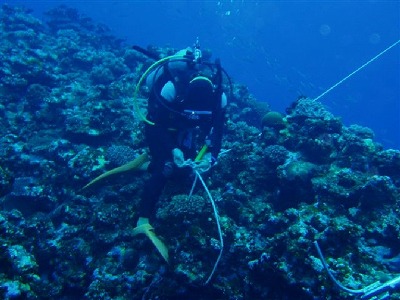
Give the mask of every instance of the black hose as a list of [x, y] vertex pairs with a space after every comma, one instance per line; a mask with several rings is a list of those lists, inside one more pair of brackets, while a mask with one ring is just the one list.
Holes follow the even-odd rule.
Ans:
[[151, 52], [148, 50], [136, 45], [135, 45], [131, 47], [133, 48], [132, 49], [137, 51], [156, 61], [160, 59], [160, 56], [158, 54]]

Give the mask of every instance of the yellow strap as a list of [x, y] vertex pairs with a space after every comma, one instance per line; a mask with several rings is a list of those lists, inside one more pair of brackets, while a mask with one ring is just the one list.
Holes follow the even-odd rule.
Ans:
[[192, 83], [195, 81], [200, 80], [204, 80], [208, 82], [211, 86], [213, 85], [212, 81], [208, 78], [204, 76], [197, 76], [195, 77], [189, 82]]
[[155, 125], [155, 123], [150, 121], [144, 116], [140, 110], [137, 99], [138, 94], [143, 81], [148, 75], [153, 70], [160, 65], [169, 60], [175, 59], [180, 60], [184, 59], [184, 56], [174, 55], [173, 56], [169, 56], [159, 60], [151, 65], [145, 72], [141, 77], [135, 89], [133, 98], [134, 102], [135, 109], [140, 119], [150, 125]]
[[207, 145], [204, 145], [197, 155], [195, 159], [195, 162], [197, 162], [201, 160], [204, 156], [208, 149]]

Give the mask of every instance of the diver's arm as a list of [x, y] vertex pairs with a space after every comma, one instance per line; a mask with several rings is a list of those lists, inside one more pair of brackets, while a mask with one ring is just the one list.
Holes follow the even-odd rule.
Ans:
[[225, 94], [226, 93], [222, 93], [221, 98], [221, 109], [218, 110], [215, 114], [213, 122], [213, 128], [211, 134], [210, 132], [209, 141], [210, 139], [209, 151], [212, 155], [212, 159], [215, 160], [217, 159], [222, 146], [222, 140], [224, 131], [225, 121], [225, 115], [227, 102], [227, 98]]

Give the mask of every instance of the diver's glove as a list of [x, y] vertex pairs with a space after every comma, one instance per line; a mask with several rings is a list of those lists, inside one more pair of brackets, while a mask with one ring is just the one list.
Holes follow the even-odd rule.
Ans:
[[202, 159], [196, 162], [195, 163], [194, 168], [193, 166], [194, 171], [196, 171], [200, 173], [203, 173], [209, 170], [212, 166], [212, 157], [211, 153], [206, 153], [202, 158]]
[[172, 150], [173, 160], [176, 166], [180, 168], [184, 166], [185, 166], [185, 161], [183, 152], [178, 148], [175, 148]]

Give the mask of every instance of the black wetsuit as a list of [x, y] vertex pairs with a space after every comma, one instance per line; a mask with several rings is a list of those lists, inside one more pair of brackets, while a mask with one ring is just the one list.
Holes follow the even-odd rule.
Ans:
[[207, 108], [212, 111], [211, 115], [204, 117], [195, 118], [181, 113], [185, 108], [185, 98], [187, 94], [184, 86], [189, 82], [183, 78], [178, 84], [174, 83], [177, 88], [177, 98], [180, 99], [179, 104], [168, 104], [167, 106], [162, 103], [160, 92], [165, 83], [171, 80], [170, 72], [164, 72], [164, 75], [160, 76], [154, 84], [149, 99], [149, 103], [147, 119], [155, 123], [155, 125], [146, 124], [145, 131], [145, 135], [148, 145], [151, 157], [151, 162], [148, 169], [151, 175], [144, 186], [141, 203], [139, 210], [139, 217], [150, 218], [154, 216], [156, 204], [167, 181], [172, 179], [178, 182], [187, 180], [193, 172], [190, 167], [179, 168], [173, 162], [172, 150], [175, 148], [182, 150], [185, 159], [190, 159], [194, 160], [197, 154], [205, 144], [207, 139], [209, 145], [208, 149], [214, 159], [216, 159], [220, 150], [224, 124], [224, 111], [221, 107], [221, 99], [222, 91], [212, 95], [213, 99], [199, 101], [199, 99], [195, 99], [200, 106], [196, 109], [205, 110], [208, 102], [213, 107]]

